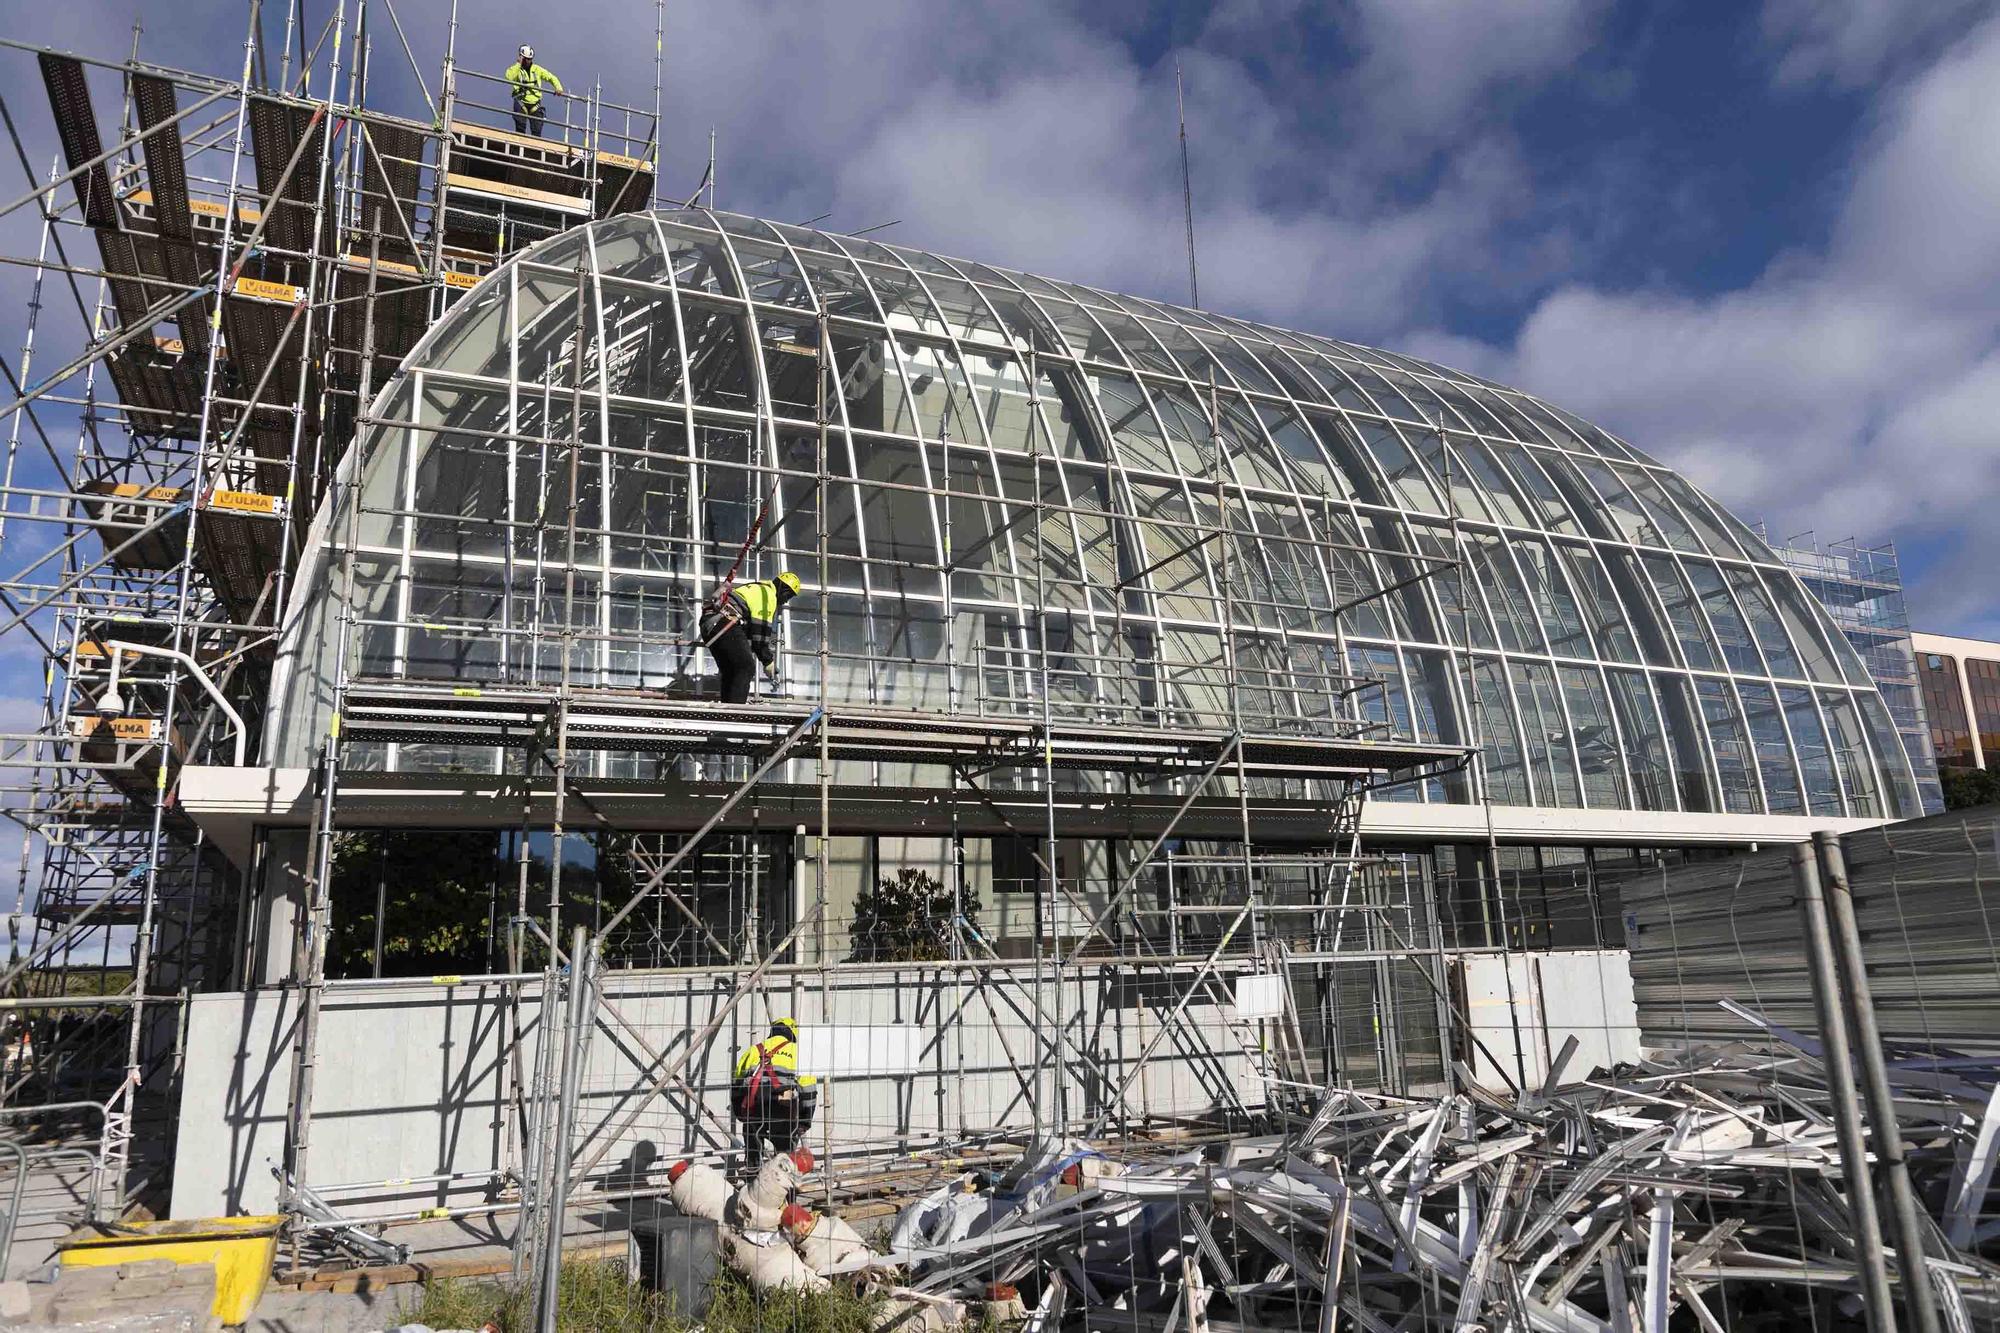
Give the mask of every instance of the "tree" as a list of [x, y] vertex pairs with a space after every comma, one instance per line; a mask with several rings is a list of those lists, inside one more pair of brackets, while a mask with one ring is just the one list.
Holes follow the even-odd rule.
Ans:
[[[890, 876], [880, 877], [874, 889], [859, 896], [850, 930], [853, 949], [849, 961], [935, 961], [949, 958], [956, 927], [952, 892], [927, 870], [905, 866]], [[968, 917], [981, 910], [978, 897], [965, 894], [960, 905]]]
[[489, 913], [498, 911], [502, 923], [511, 912], [512, 886], [496, 835], [490, 831], [372, 830], [340, 834], [335, 843], [331, 892], [332, 922], [326, 966], [328, 977], [366, 976], [371, 973], [379, 889], [384, 902], [383, 973], [389, 976], [449, 973], [474, 973], [486, 971]]
[[1954, 810], [2000, 803], [2000, 777], [1991, 769], [1944, 768], [1940, 774], [1946, 810]]

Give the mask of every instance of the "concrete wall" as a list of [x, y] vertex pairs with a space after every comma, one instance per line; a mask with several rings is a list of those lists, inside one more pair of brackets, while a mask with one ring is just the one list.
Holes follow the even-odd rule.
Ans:
[[[698, 1095], [650, 1093], [662, 1056], [676, 1060], [734, 994], [734, 973], [610, 973], [591, 1042], [573, 1146], [584, 1158], [609, 1145], [578, 1188], [616, 1188], [649, 1163], [732, 1146], [726, 1095], [732, 1057], [783, 1012], [802, 1022], [804, 1067], [825, 1080], [815, 1146], [884, 1148], [999, 1127], [1030, 1128], [1036, 1105], [1054, 1107], [1058, 1072], [1036, 1057], [1033, 996], [1063, 1019], [1074, 1046], [1060, 1071], [1071, 1117], [1086, 1117], [1107, 1104], [1189, 978], [1148, 977], [1142, 984], [1083, 972], [1036, 989], [1031, 966], [977, 969], [844, 969], [781, 975], [740, 1004], [689, 1061], [684, 1074]], [[521, 1158], [505, 1067], [518, 1057], [532, 1078], [539, 1042], [539, 986], [521, 987], [521, 1039], [513, 1040], [510, 991], [496, 984], [409, 984], [330, 989], [322, 1014], [308, 1178], [354, 1217], [488, 1202], [496, 1175]], [[297, 998], [289, 992], [196, 995], [191, 1005], [172, 1206], [175, 1218], [273, 1211], [279, 1194], [271, 1168], [281, 1159]], [[1571, 1076], [1639, 1053], [1627, 954], [1577, 951], [1518, 956], [1472, 955], [1455, 962], [1475, 1029], [1492, 1053], [1474, 1056], [1484, 1084], [1503, 1089], [1518, 1065], [1537, 1083], [1569, 1033], [1582, 1042]], [[1134, 1116], [1190, 1115], [1265, 1098], [1225, 1011], [1201, 998], [1133, 1082], [1125, 1103]], [[1232, 994], [1237, 968], [1225, 968], [1218, 993]]]
[[[765, 1034], [770, 1018], [787, 1012], [803, 1024], [803, 1067], [825, 1078], [815, 1144], [884, 1146], [1000, 1126], [1029, 1128], [1037, 1101], [1054, 1106], [1057, 1073], [1036, 1067], [1032, 968], [845, 970], [781, 977], [737, 1008], [686, 1068], [706, 1111], [698, 1112], [683, 1094], [649, 1095], [660, 1054], [674, 1060], [731, 997], [735, 977], [726, 973], [611, 974], [592, 1041], [580, 1109], [578, 1145], [613, 1142], [593, 1176], [604, 1185], [616, 1166], [725, 1147], [729, 1138], [727, 1084], [735, 1050]], [[538, 1043], [539, 986], [523, 987], [522, 1039], [512, 1041], [508, 993], [497, 984], [445, 986], [416, 983], [329, 990], [322, 1012], [308, 1178], [358, 1217], [485, 1201], [491, 1176], [519, 1158], [503, 1066], [518, 1056], [532, 1074]], [[191, 1003], [172, 1209], [176, 1217], [271, 1211], [279, 1194], [272, 1168], [281, 1158], [297, 1000], [283, 991], [199, 995]], [[1051, 1015], [1059, 1004], [1075, 1049], [1062, 1069], [1071, 1115], [1096, 1111], [1157, 1030], [1160, 1001], [1093, 973], [1042, 984], [1039, 994]], [[1127, 1095], [1134, 1115], [1195, 1114], [1239, 1098], [1263, 1102], [1224, 1012], [1205, 1002], [1192, 1005]], [[470, 1177], [453, 1183], [407, 1183], [416, 1178], [455, 1173]], [[404, 1181], [361, 1191], [346, 1187], [380, 1181]]]

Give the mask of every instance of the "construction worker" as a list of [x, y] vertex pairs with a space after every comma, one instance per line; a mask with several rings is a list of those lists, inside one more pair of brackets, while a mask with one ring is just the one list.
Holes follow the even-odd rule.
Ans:
[[744, 1141], [746, 1173], [753, 1178], [763, 1161], [767, 1141], [775, 1155], [794, 1150], [812, 1121], [817, 1099], [816, 1079], [798, 1074], [798, 1024], [789, 1017], [774, 1018], [766, 1037], [739, 1052], [732, 1076], [732, 1114], [741, 1124]]
[[550, 88], [559, 95], [566, 95], [559, 79], [550, 71], [535, 63], [533, 47], [524, 44], [519, 48], [518, 62], [506, 69], [506, 78], [512, 91], [514, 125], [517, 132], [542, 137], [546, 111], [542, 103], [544, 87]]
[[738, 585], [703, 612], [698, 629], [700, 639], [707, 646], [719, 669], [719, 698], [728, 703], [746, 703], [756, 663], [762, 662], [769, 680], [777, 682], [778, 672], [774, 643], [776, 615], [801, 591], [801, 580], [789, 571], [770, 579]]

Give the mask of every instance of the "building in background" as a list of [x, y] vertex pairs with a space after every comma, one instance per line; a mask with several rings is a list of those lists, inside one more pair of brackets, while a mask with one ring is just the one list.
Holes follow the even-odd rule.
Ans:
[[1922, 676], [1909, 622], [1897, 554], [1893, 543], [1864, 547], [1852, 539], [1821, 545], [1810, 532], [1773, 544], [1774, 554], [1794, 571], [1819, 600], [1867, 666], [1909, 752], [1925, 814], [1945, 808], [1938, 768], [1943, 762], [1943, 750], [1933, 754], [1934, 723], [1926, 718], [1930, 682]]
[[2000, 643], [1919, 632], [1912, 636], [1931, 745], [1940, 771], [1989, 769], [2000, 756]]

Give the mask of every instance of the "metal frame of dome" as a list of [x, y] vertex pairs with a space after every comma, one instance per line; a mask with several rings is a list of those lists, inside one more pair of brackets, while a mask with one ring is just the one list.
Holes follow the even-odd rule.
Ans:
[[[910, 250], [741, 216], [699, 210], [612, 218], [544, 241], [496, 271], [426, 337], [377, 400], [356, 480], [356, 671], [367, 676], [521, 684], [551, 677], [549, 588], [569, 571], [542, 531], [565, 498], [550, 463], [583, 425], [579, 577], [593, 612], [571, 635], [575, 679], [599, 687], [659, 687], [698, 669], [683, 622], [747, 544], [749, 572], [798, 568], [816, 594], [790, 613], [788, 662], [809, 693], [822, 614], [832, 622], [830, 697], [950, 713], [1039, 709], [1034, 682], [1046, 665], [1058, 710], [1162, 726], [1227, 723], [1226, 694], [1267, 729], [1306, 730], [1339, 716], [1351, 697], [1386, 734], [1482, 747], [1484, 795], [1504, 806], [1873, 819], [1918, 813], [1909, 761], [1864, 666], [1800, 582], [1747, 527], [1681, 477], [1609, 434], [1527, 394], [1393, 353]], [[332, 705], [330, 591], [345, 548], [328, 505], [292, 594], [268, 760], [303, 765]], [[822, 315], [840, 391], [827, 397], [829, 560], [823, 571], [797, 534], [817, 521], [811, 468]], [[1482, 793], [1446, 774], [1380, 793], [1395, 800], [1460, 803]], [[464, 763], [464, 754], [404, 746], [381, 757], [398, 772]]]

